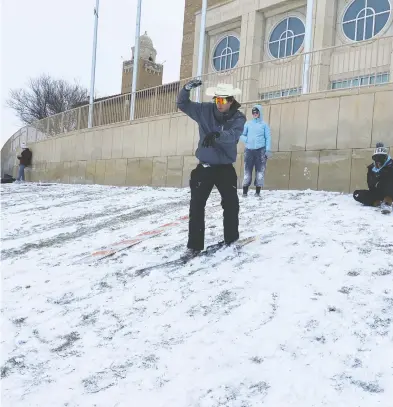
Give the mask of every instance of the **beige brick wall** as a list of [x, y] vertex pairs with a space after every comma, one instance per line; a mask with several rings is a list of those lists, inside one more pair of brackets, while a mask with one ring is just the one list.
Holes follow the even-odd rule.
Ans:
[[[202, 4], [202, 0], [185, 0], [184, 22], [183, 29], [183, 37], [181, 58], [180, 77], [181, 79], [188, 78], [192, 76], [192, 71], [194, 48], [195, 24], [195, 13], [201, 10]], [[228, 2], [228, 0], [208, 0], [208, 7], [214, 6], [219, 4]]]
[[[284, 101], [277, 100], [264, 103], [264, 118], [271, 125], [273, 141], [273, 157], [268, 161], [265, 188], [270, 189], [309, 189], [348, 192], [361, 187], [366, 187], [366, 167], [371, 161], [373, 147], [377, 141], [382, 141], [393, 150], [393, 129], [391, 125], [391, 107], [393, 103], [393, 83], [376, 88], [360, 88], [350, 92], [339, 92], [302, 96]], [[31, 144], [34, 159], [32, 169], [28, 170], [27, 180], [72, 183], [94, 183], [110, 185], [143, 185], [177, 187], [188, 187], [189, 172], [197, 163], [194, 153], [198, 142], [198, 130], [195, 123], [180, 112], [137, 121], [133, 124], [126, 123], [85, 130]], [[16, 154], [8, 141], [2, 150], [2, 159], [16, 175]], [[240, 188], [243, 175], [243, 145], [239, 143], [237, 161], [235, 165], [238, 175]], [[250, 119], [252, 105], [242, 107]]]

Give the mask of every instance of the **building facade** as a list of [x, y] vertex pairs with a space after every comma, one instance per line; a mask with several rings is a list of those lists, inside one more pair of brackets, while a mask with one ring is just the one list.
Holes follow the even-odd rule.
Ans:
[[[305, 60], [303, 55], [305, 37], [307, 4], [307, 0], [232, 0], [230, 1], [210, 1], [207, 13], [206, 23], [204, 71], [206, 86], [212, 86], [211, 81], [222, 81], [234, 83], [243, 90], [243, 100], [263, 100], [302, 93]], [[393, 13], [391, 0], [314, 0], [312, 14], [311, 52], [309, 56], [309, 91], [313, 93], [335, 89], [390, 82], [393, 74]], [[201, 16], [200, 12], [201, 0], [186, 0], [181, 72], [183, 77], [196, 76], [198, 56]], [[193, 51], [191, 67], [190, 56], [191, 48]], [[369, 45], [363, 45], [369, 39]], [[190, 29], [194, 30], [193, 37]]]

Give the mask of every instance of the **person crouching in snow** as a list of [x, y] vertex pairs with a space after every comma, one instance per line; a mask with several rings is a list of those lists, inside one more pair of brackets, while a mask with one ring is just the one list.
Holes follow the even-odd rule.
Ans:
[[372, 157], [374, 163], [368, 166], [367, 178], [368, 190], [357, 190], [352, 194], [355, 200], [367, 206], [381, 207], [381, 212], [384, 214], [390, 214], [392, 211], [393, 189], [393, 159], [388, 155], [388, 150], [383, 143], [377, 143], [375, 151]]
[[252, 109], [252, 113], [253, 119], [246, 123], [240, 140], [245, 144], [244, 163], [243, 197], [246, 197], [252, 181], [252, 174], [255, 166], [255, 178], [256, 196], [260, 196], [261, 189], [264, 185], [264, 181], [267, 159], [271, 157], [271, 131], [269, 125], [263, 121], [262, 105], [255, 105]]

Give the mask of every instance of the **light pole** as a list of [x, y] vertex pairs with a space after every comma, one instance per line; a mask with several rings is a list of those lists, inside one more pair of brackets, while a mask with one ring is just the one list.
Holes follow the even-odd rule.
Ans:
[[[203, 69], [204, 58], [205, 42], [206, 18], [207, 8], [207, 0], [202, 0], [201, 21], [200, 27], [199, 48], [198, 60], [197, 73], [197, 78], [202, 79]], [[199, 102], [201, 101], [201, 89], [199, 86], [196, 90], [196, 101]]]
[[138, 0], [137, 7], [136, 27], [135, 32], [135, 46], [134, 50], [135, 50], [133, 57], [133, 73], [131, 94], [130, 115], [130, 121], [134, 120], [135, 114], [135, 110], [136, 90], [138, 73], [139, 57], [140, 35], [141, 8], [142, 4], [142, 0]]
[[94, 26], [93, 50], [92, 61], [91, 73], [90, 96], [89, 105], [88, 124], [88, 128], [91, 128], [93, 124], [94, 99], [95, 83], [96, 60], [97, 48], [98, 23], [99, 13], [99, 0], [96, 0], [96, 6], [94, 10], [95, 19]]
[[314, 0], [307, 0], [307, 11], [305, 32], [304, 47], [304, 61], [303, 80], [302, 93], [306, 95], [309, 91], [310, 83], [310, 57], [312, 37], [313, 23], [313, 16]]

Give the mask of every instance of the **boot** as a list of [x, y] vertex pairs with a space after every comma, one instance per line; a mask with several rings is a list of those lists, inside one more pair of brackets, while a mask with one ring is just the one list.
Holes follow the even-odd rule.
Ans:
[[202, 250], [192, 249], [188, 248], [185, 253], [181, 256], [181, 260], [183, 261], [187, 261], [199, 255], [201, 251]]
[[248, 188], [250, 187], [243, 187], [243, 197], [247, 197], [248, 192]]
[[388, 214], [392, 213], [393, 208], [392, 207], [392, 201], [393, 201], [391, 197], [385, 197], [384, 201], [381, 204], [381, 210], [382, 214]]
[[260, 197], [260, 195], [261, 187], [256, 187], [256, 191], [255, 195], [256, 197]]

